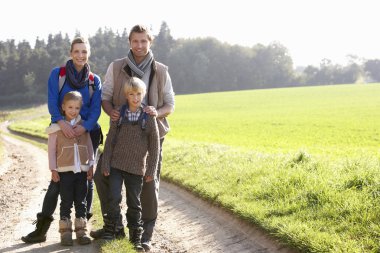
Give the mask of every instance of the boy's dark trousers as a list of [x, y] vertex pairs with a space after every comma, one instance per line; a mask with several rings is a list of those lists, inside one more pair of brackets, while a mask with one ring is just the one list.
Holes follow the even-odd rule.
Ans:
[[142, 189], [143, 180], [143, 176], [139, 175], [132, 174], [115, 168], [111, 168], [109, 178], [109, 191], [110, 193], [109, 198], [109, 202], [107, 214], [108, 218], [112, 223], [116, 225], [120, 218], [121, 209], [120, 208], [120, 204], [122, 197], [122, 193], [121, 195], [123, 181], [126, 189], [126, 195], [127, 211], [126, 215], [127, 219], [127, 227], [131, 230], [142, 229], [141, 213], [142, 211], [140, 197]]
[[75, 218], [86, 218], [86, 205], [87, 183], [87, 172], [81, 172], [77, 173], [71, 172], [59, 172], [60, 180], [60, 194], [61, 198], [60, 215], [60, 219], [63, 220], [66, 218], [70, 220], [71, 218], [71, 209], [74, 202], [75, 208]]
[[[144, 229], [141, 241], [144, 242], [150, 242], [152, 237], [158, 213], [158, 199], [159, 187], [160, 173], [162, 161], [162, 147], [164, 138], [160, 138], [160, 151], [157, 171], [156, 178], [152, 181], [147, 183], [143, 181], [143, 186], [141, 196], [142, 213], [143, 229]], [[98, 194], [101, 205], [101, 209], [103, 217], [107, 214], [108, 206], [110, 205], [109, 200], [110, 193], [109, 192], [110, 183], [109, 181], [109, 177], [105, 177], [99, 168], [95, 172], [94, 179]], [[119, 222], [118, 226], [122, 227], [122, 217], [120, 216]], [[119, 205], [121, 201], [121, 198], [118, 204]]]

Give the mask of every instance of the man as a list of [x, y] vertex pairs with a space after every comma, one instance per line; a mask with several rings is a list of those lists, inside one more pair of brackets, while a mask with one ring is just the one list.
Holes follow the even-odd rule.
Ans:
[[[156, 116], [159, 129], [160, 139], [160, 152], [158, 166], [155, 180], [148, 182], [144, 180], [141, 198], [143, 227], [144, 231], [141, 239], [142, 245], [147, 252], [151, 247], [151, 241], [158, 213], [158, 201], [159, 183], [162, 160], [162, 146], [166, 133], [170, 130], [166, 117], [174, 111], [175, 100], [172, 85], [167, 66], [154, 60], [153, 54], [150, 49], [152, 45], [153, 38], [146, 27], [141, 25], [136, 25], [130, 30], [129, 37], [130, 49], [127, 57], [116, 60], [109, 65], [105, 78], [102, 93], [102, 105], [103, 109], [110, 117], [112, 121], [118, 120], [120, 116], [119, 109], [126, 101], [123, 90], [123, 85], [132, 77], [136, 76], [143, 80], [147, 87], [147, 92], [143, 100], [144, 110], [148, 114]], [[102, 212], [105, 219], [105, 227], [107, 222], [106, 214], [107, 206], [108, 185], [107, 178], [102, 175], [100, 170], [96, 170], [95, 175], [95, 182], [101, 203]], [[89, 234], [95, 238], [101, 238], [103, 230], [102, 229]], [[118, 229], [116, 229], [116, 237], [118, 234]]]

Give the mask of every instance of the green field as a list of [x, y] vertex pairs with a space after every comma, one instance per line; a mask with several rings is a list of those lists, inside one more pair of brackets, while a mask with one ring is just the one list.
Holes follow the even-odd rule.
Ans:
[[[227, 92], [176, 96], [176, 111], [169, 118], [172, 129], [165, 140], [162, 178], [189, 189], [198, 195], [231, 211], [249, 222], [260, 226], [286, 243], [306, 252], [380, 252], [380, 157], [379, 153], [380, 131], [380, 84], [365, 85], [344, 85]], [[20, 131], [41, 134], [48, 121], [47, 117], [33, 121], [35, 125], [23, 122], [16, 123], [11, 127]], [[108, 128], [108, 118], [103, 114], [100, 121], [105, 134]]]

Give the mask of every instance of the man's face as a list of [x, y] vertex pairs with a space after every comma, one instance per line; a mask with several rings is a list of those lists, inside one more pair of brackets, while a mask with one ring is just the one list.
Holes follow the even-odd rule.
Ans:
[[139, 33], [133, 32], [130, 37], [130, 43], [131, 49], [135, 58], [136, 63], [140, 63], [145, 58], [149, 51], [151, 46], [151, 40], [150, 42], [148, 36], [145, 32]]

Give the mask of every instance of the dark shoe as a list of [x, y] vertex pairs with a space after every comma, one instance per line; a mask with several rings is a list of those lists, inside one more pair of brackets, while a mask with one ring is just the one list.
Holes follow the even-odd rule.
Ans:
[[114, 240], [116, 237], [116, 222], [113, 221], [109, 219], [104, 219], [105, 224], [104, 225], [104, 230], [103, 234], [101, 238], [104, 240]]
[[90, 239], [87, 235], [83, 235], [85, 236], [79, 237], [78, 236], [77, 241], [79, 245], [86, 245], [91, 243], [91, 237]]
[[88, 221], [92, 218], [93, 214], [94, 213], [87, 213], [86, 215], [87, 221]]
[[103, 235], [105, 230], [104, 231], [104, 226], [103, 228], [93, 231], [90, 232], [90, 236], [95, 239], [99, 239], [102, 238]]
[[21, 237], [21, 240], [25, 242], [26, 243], [36, 243], [45, 242], [46, 240], [46, 234], [49, 228], [52, 221], [54, 220], [52, 216], [50, 217], [46, 217], [42, 216], [42, 213], [38, 213], [37, 216], [37, 220], [34, 221], [33, 224], [36, 224], [36, 230], [30, 233], [26, 236]]
[[150, 252], [150, 251], [152, 247], [151, 242], [149, 241], [147, 242], [142, 242], [141, 244], [145, 251], [146, 252]]
[[115, 235], [116, 239], [124, 239], [126, 236], [125, 231], [123, 226], [122, 228], [121, 228], [117, 230]]
[[134, 248], [137, 252], [145, 252], [144, 248], [142, 246], [141, 242], [141, 238], [143, 231], [142, 227], [138, 227], [140, 228], [133, 229], [129, 229], [129, 241], [133, 244]]

